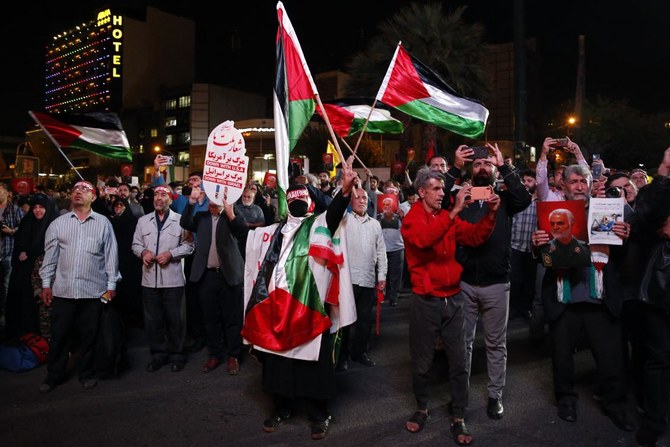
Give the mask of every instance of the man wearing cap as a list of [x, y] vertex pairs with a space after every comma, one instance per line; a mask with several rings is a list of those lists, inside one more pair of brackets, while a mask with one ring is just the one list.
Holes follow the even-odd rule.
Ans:
[[201, 189], [194, 185], [180, 220], [180, 225], [195, 234], [197, 241], [189, 280], [197, 284], [197, 293], [202, 311], [209, 357], [202, 370], [205, 374], [216, 368], [226, 357], [228, 374], [238, 374], [240, 366], [239, 360], [242, 354], [242, 341], [241, 332], [243, 316], [243, 296], [244, 260], [239, 247], [244, 247], [248, 227], [243, 217], [235, 215], [234, 206], [224, 199], [222, 207], [210, 201], [208, 211], [203, 211], [193, 214], [192, 210], [201, 195]]
[[68, 355], [71, 348], [70, 334], [75, 332], [80, 336], [78, 377], [85, 390], [97, 386], [96, 373], [94, 369], [94, 346], [103, 303], [113, 300], [116, 293], [116, 284], [119, 279], [117, 243], [111, 223], [105, 216], [92, 211], [91, 205], [96, 195], [96, 188], [88, 181], [78, 181], [72, 189], [72, 211], [62, 215], [53, 221], [46, 231], [44, 260], [39, 272], [43, 287], [41, 298], [45, 305], [52, 307], [52, 338], [48, 358], [46, 379], [40, 386], [40, 392], [49, 392], [66, 379]]
[[288, 217], [273, 225], [255, 229], [249, 232], [246, 248], [245, 279], [245, 316], [242, 334], [246, 343], [252, 345], [263, 365], [263, 391], [274, 398], [274, 414], [263, 422], [263, 431], [274, 432], [291, 417], [298, 399], [305, 399], [307, 406], [306, 411], [311, 422], [311, 437], [316, 440], [325, 438], [331, 419], [328, 409], [328, 401], [334, 397], [336, 385], [334, 373], [334, 333], [342, 327], [355, 322], [355, 306], [346, 255], [347, 250], [345, 233], [340, 234], [340, 224], [348, 206], [356, 174], [352, 168], [353, 156], [342, 167], [342, 188], [329, 205], [325, 213], [315, 214], [313, 200], [306, 186], [295, 184], [286, 191]]
[[184, 290], [185, 280], [181, 260], [193, 252], [194, 248], [192, 235], [180, 227], [180, 214], [170, 210], [172, 190], [166, 186], [159, 186], [154, 189], [153, 201], [155, 212], [141, 217], [138, 221], [133, 237], [132, 248], [133, 253], [142, 260], [142, 297], [145, 327], [150, 346], [151, 360], [146, 367], [147, 371], [154, 372], [170, 361], [172, 373], [183, 370], [186, 359], [184, 348], [186, 333], [186, 304]]

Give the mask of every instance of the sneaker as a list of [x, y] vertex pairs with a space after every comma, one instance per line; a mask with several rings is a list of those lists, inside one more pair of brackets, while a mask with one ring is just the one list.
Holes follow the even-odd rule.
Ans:
[[268, 433], [272, 433], [278, 429], [280, 425], [287, 421], [291, 416], [291, 414], [282, 415], [278, 413], [276, 413], [264, 421], [263, 426], [263, 430]]
[[325, 438], [329, 427], [330, 419], [331, 421], [331, 416], [329, 416], [321, 422], [316, 422], [311, 425], [311, 438], [314, 440], [320, 440]]

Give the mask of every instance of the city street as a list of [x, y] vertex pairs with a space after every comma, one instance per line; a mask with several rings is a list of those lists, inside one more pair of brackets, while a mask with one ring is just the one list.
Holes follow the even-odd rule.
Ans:
[[[167, 367], [153, 373], [144, 371], [149, 358], [147, 343], [141, 328], [130, 329], [130, 352], [132, 368], [120, 378], [102, 381], [93, 390], [84, 390], [75, 377], [44, 396], [37, 390], [46, 373], [45, 365], [25, 373], [0, 372], [0, 438], [5, 446], [29, 447], [36, 446], [290, 446], [319, 444], [338, 446], [456, 446], [450, 435], [446, 413], [447, 401], [446, 362], [442, 353], [437, 351], [432, 384], [433, 400], [430, 404], [431, 417], [422, 433], [411, 434], [403, 426], [415, 409], [411, 383], [408, 343], [408, 296], [402, 296], [397, 307], [382, 306], [381, 336], [374, 336], [369, 354], [378, 364], [370, 369], [352, 362], [347, 372], [337, 373], [339, 395], [331, 404], [333, 419], [326, 440], [313, 442], [304, 411], [299, 411], [275, 433], [263, 433], [262, 422], [272, 412], [271, 400], [261, 391], [261, 366], [252, 356], [244, 357], [239, 376], [229, 376], [224, 365], [207, 374], [200, 372], [207, 355], [205, 350], [192, 355], [183, 372], [173, 373]], [[517, 447], [560, 446], [619, 447], [636, 446], [633, 433], [620, 431], [602, 412], [592, 397], [595, 382], [594, 361], [588, 349], [575, 354], [579, 397], [577, 422], [569, 423], [558, 418], [553, 400], [551, 363], [546, 345], [533, 347], [529, 344], [527, 324], [522, 318], [511, 321], [509, 330], [507, 384], [504, 397], [505, 416], [496, 422], [486, 417], [486, 377], [482, 335], [478, 334], [471, 383], [470, 407], [466, 419], [477, 446], [512, 446]], [[667, 445], [667, 436], [658, 445]]]

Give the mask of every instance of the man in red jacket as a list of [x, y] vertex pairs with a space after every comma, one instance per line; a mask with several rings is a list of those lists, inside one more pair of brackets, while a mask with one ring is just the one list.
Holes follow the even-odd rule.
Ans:
[[436, 338], [441, 337], [444, 342], [449, 365], [449, 381], [452, 399], [449, 405], [451, 420], [451, 431], [457, 444], [470, 445], [474, 440], [465, 425], [464, 415], [469, 399], [469, 380], [466, 365], [463, 300], [460, 287], [462, 267], [455, 260], [456, 243], [466, 246], [476, 246], [485, 242], [494, 228], [496, 211], [500, 204], [500, 197], [494, 193], [486, 201], [489, 211], [479, 222], [472, 224], [459, 218], [458, 213], [472, 201], [469, 183], [464, 185], [456, 195], [453, 207], [449, 210], [442, 210], [442, 202], [445, 198], [443, 177], [439, 172], [424, 168], [417, 172], [414, 185], [419, 197], [405, 217], [401, 231], [405, 243], [407, 262], [411, 277], [412, 289], [409, 332], [413, 374], [413, 387], [417, 404], [417, 410], [406, 424], [407, 431], [420, 432], [428, 418], [428, 384], [429, 372], [433, 359]]

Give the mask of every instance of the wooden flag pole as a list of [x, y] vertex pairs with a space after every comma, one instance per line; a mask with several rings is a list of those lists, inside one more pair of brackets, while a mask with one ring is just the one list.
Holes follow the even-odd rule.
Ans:
[[365, 121], [361, 130], [359, 137], [355, 146], [352, 153], [355, 156], [358, 148], [362, 139], [363, 134], [366, 130], [370, 119], [375, 107], [377, 101], [376, 97], [370, 109], [368, 116]]
[[343, 164], [346, 159], [343, 155], [336, 136], [333, 129], [328, 117], [327, 113], [318, 93], [315, 93], [315, 97], [318, 105], [322, 113], [322, 116], [327, 126], [329, 133], [334, 144], [335, 148]]

